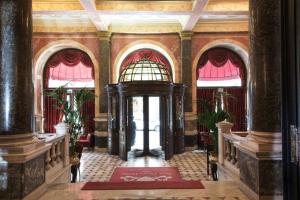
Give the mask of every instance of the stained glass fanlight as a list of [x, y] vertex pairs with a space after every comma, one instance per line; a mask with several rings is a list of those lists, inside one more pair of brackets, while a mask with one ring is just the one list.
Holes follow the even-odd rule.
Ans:
[[168, 82], [172, 82], [172, 78], [170, 73], [166, 66], [160, 63], [144, 59], [136, 62], [130, 63], [122, 72], [119, 79], [119, 82], [123, 82], [144, 81], [157, 81]]

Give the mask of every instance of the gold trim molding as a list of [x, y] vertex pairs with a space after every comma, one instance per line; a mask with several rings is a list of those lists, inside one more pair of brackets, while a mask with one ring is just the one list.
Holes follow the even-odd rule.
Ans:
[[249, 25], [248, 21], [220, 21], [218, 22], [203, 22], [197, 23], [193, 30], [193, 32], [248, 32], [249, 30]]

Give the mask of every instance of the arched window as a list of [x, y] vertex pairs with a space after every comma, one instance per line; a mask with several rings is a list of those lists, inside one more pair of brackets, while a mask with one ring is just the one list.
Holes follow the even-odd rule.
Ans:
[[[71, 106], [74, 99], [74, 94], [81, 88], [88, 88], [94, 93], [94, 67], [92, 62], [89, 56], [84, 52], [80, 50], [76, 49], [64, 49], [57, 52], [50, 57], [46, 64], [44, 72], [44, 91], [50, 91], [61, 86], [63, 86], [68, 89], [68, 93], [67, 100], [71, 102]], [[59, 114], [57, 110], [54, 106], [56, 104], [55, 100], [48, 96], [44, 96], [44, 131], [50, 133], [55, 132], [54, 125], [58, 123], [59, 118]], [[84, 128], [84, 132], [93, 132], [94, 130], [95, 104], [94, 100], [89, 100], [83, 107], [82, 111], [86, 121]]]
[[214, 48], [205, 52], [201, 57], [198, 63], [197, 72], [197, 87], [241, 87], [244, 83], [245, 80], [244, 75], [244, 64], [239, 56], [235, 53], [227, 49], [223, 48]]
[[[242, 131], [246, 130], [246, 79], [245, 66], [242, 60], [239, 55], [234, 52], [230, 50], [225, 48], [217, 47], [208, 50], [203, 54], [199, 60], [197, 67], [197, 99], [205, 99], [212, 102], [217, 91], [220, 90], [229, 94], [234, 97], [227, 102], [227, 108], [233, 117], [232, 119], [234, 124], [233, 131]], [[203, 126], [198, 126], [199, 131], [207, 131]], [[202, 108], [199, 106], [197, 112], [201, 112]]]
[[143, 81], [157, 81], [172, 82], [172, 78], [166, 66], [160, 63], [152, 61], [145, 59], [143, 59], [138, 61], [132, 62], [125, 68], [123, 70], [118, 81], [121, 82]]
[[[122, 62], [120, 70], [120, 76], [125, 73], [128, 74], [136, 74], [135, 78], [131, 76], [129, 77], [136, 79], [134, 78], [138, 79], [138, 74], [142, 73], [145, 74], [157, 74], [152, 77], [153, 76], [146, 77], [146, 75], [142, 78], [143, 77], [139, 77], [144, 80], [148, 79], [149, 80], [159, 80], [164, 81], [167, 77], [171, 82], [172, 80], [172, 73], [171, 66], [168, 60], [159, 52], [152, 49], [139, 49], [129, 54]], [[159, 78], [163, 73], [166, 76]], [[129, 70], [132, 68], [136, 68], [135, 69], [134, 71]], [[126, 76], [125, 78], [124, 76], [126, 82], [126, 78], [130, 76]], [[134, 63], [139, 64], [137, 65], [133, 65]], [[150, 71], [152, 70], [156, 70], [154, 71]], [[155, 66], [154, 68], [152, 67]]]
[[60, 86], [66, 85], [66, 87], [71, 88], [87, 87], [94, 88], [94, 69], [93, 64], [91, 60], [87, 54], [79, 50], [75, 49], [65, 49], [58, 52], [51, 56], [49, 60], [47, 61], [46, 66], [44, 81], [44, 85], [48, 88], [56, 88]]

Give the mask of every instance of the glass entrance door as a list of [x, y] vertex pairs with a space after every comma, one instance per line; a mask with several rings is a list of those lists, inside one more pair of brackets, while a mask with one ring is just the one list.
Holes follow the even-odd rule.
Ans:
[[149, 97], [149, 146], [150, 152], [153, 152], [153, 150], [157, 151], [161, 151], [162, 141], [160, 125], [160, 98], [158, 97]]
[[140, 150], [138, 151], [143, 151], [144, 149], [144, 111], [143, 106], [144, 104], [143, 97], [132, 97], [132, 113], [133, 117], [131, 123], [132, 125], [130, 133], [130, 142], [131, 150], [133, 151]]
[[128, 107], [130, 108], [129, 115], [132, 115], [132, 117], [129, 117], [129, 127], [130, 131], [129, 132], [130, 150], [136, 155], [134, 156], [152, 155], [152, 154], [157, 156], [159, 151], [161, 152], [162, 141], [160, 121], [161, 117], [160, 116], [160, 97], [138, 96], [140, 97], [131, 97], [131, 105]]

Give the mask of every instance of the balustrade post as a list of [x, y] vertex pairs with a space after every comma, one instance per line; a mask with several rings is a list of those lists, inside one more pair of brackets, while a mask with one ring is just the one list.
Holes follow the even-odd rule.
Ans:
[[56, 143], [53, 143], [51, 149], [51, 162], [50, 163], [52, 166], [53, 168], [56, 164], [56, 161], [55, 163], [56, 159], [55, 146]]
[[233, 142], [231, 144], [231, 156], [232, 158], [231, 163], [234, 164], [236, 163], [236, 149]]
[[239, 151], [236, 147], [236, 158], [237, 162], [235, 164], [236, 167], [239, 168]]
[[58, 141], [56, 145], [56, 153], [57, 157], [56, 161], [57, 163], [61, 162], [61, 152], [60, 147], [61, 141]]
[[227, 140], [227, 160], [230, 161], [231, 161], [232, 157], [231, 156], [231, 145], [229, 140]]
[[46, 170], [50, 170], [51, 166], [50, 163], [51, 159], [50, 154], [50, 150], [47, 150], [46, 157], [45, 162], [46, 160]]

